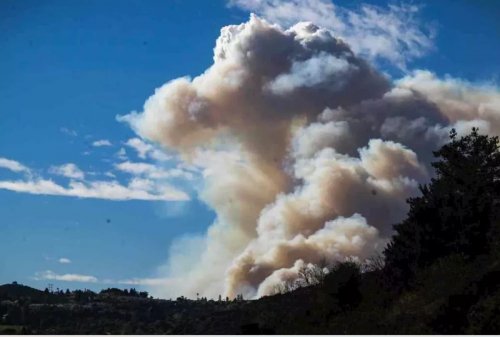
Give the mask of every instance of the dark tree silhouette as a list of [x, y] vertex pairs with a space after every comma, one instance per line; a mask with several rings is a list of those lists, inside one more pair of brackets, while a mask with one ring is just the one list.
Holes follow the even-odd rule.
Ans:
[[436, 175], [429, 184], [419, 187], [422, 195], [408, 200], [410, 207], [407, 219], [394, 227], [395, 235], [385, 251], [386, 263], [389, 272], [406, 284], [418, 269], [429, 265], [439, 258], [451, 254], [462, 254], [467, 257], [473, 257], [488, 251], [495, 230], [493, 226], [500, 189], [500, 155], [498, 138], [479, 134], [477, 127], [468, 135], [458, 139], [455, 130], [450, 131], [450, 142], [433, 154], [439, 160], [432, 163]]
[[346, 261], [333, 266], [324, 279], [324, 287], [328, 294], [333, 297], [334, 300], [341, 309], [346, 310], [357, 306], [361, 300], [361, 294], [359, 289], [361, 274], [360, 267], [356, 262], [350, 261]]

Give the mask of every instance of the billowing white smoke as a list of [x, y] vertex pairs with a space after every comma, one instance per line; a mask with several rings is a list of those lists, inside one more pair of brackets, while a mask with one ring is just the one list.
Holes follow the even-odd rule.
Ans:
[[402, 219], [407, 211], [405, 199], [417, 193], [418, 184], [428, 181], [431, 171], [432, 151], [445, 141], [451, 127], [466, 133], [475, 124], [483, 131], [500, 133], [500, 94], [496, 88], [477, 87], [453, 79], [439, 80], [430, 72], [418, 71], [392, 84], [366, 62], [354, 54], [346, 43], [310, 23], [299, 23], [286, 31], [253, 15], [242, 25], [224, 27], [215, 47], [213, 65], [198, 77], [176, 79], [159, 88], [146, 103], [143, 112], [122, 117], [140, 135], [179, 153], [185, 164], [203, 168], [204, 186], [199, 196], [217, 212], [217, 218], [202, 241], [184, 239], [185, 249], [177, 247], [170, 257], [169, 272], [173, 283], [161, 294], [169, 296], [202, 294], [213, 298], [222, 293], [232, 297], [241, 292], [248, 298], [268, 294], [274, 282], [294, 276], [299, 264], [338, 260], [347, 257], [368, 258], [382, 249], [390, 236], [392, 225]]

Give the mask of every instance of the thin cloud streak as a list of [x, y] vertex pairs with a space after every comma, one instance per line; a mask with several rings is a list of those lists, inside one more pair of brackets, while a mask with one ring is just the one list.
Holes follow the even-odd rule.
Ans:
[[11, 160], [6, 158], [0, 157], [0, 168], [4, 168], [14, 172], [30, 172], [29, 168], [14, 160]]
[[190, 200], [189, 195], [184, 192], [171, 187], [163, 186], [162, 191], [155, 193], [150, 193], [150, 191], [131, 188], [131, 186], [125, 186], [116, 181], [96, 181], [87, 183], [71, 181], [67, 187], [61, 186], [51, 180], [40, 179], [25, 181], [20, 180], [14, 181], [0, 181], [0, 189], [4, 189], [12, 191], [40, 195], [67, 196], [71, 197], [86, 198], [102, 199], [119, 201], [130, 200], [161, 201], [186, 201]]
[[37, 280], [49, 280], [69, 282], [95, 283], [99, 281], [95, 276], [78, 274], [58, 274], [50, 270], [45, 271], [36, 273], [34, 279]]
[[141, 162], [133, 162], [127, 161], [115, 165], [116, 169], [133, 175], [140, 176], [145, 176], [151, 179], [181, 178], [188, 180], [192, 180], [194, 177], [192, 173], [185, 170], [179, 168], [163, 169], [156, 166], [152, 164]]
[[104, 284], [114, 284], [136, 286], [167, 286], [168, 284], [173, 282], [173, 280], [168, 278], [135, 278], [115, 280], [111, 279], [100, 279], [97, 277], [92, 275], [78, 274], [72, 273], [60, 274], [56, 273], [51, 270], [46, 270], [44, 271], [35, 273], [34, 279], [39, 281], [42, 280], [48, 280], [68, 282], [93, 283]]
[[98, 140], [93, 142], [92, 145], [92, 146], [97, 147], [112, 146], [112, 144], [109, 140], [105, 139], [101, 139], [103, 140]]
[[[84, 174], [75, 164], [66, 164], [58, 167], [52, 167], [50, 170], [52, 173], [62, 175], [71, 179], [67, 186], [59, 184], [50, 179], [46, 179], [42, 177], [34, 177], [30, 174], [22, 180], [0, 180], [0, 189], [10, 190], [10, 191], [40, 195], [67, 196], [72, 197], [101, 199], [121, 201], [126, 200], [167, 201], [187, 201], [191, 199], [188, 194], [164, 182], [157, 184], [139, 182], [134, 178], [126, 186], [115, 180], [107, 181], [83, 181]], [[5, 160], [0, 162], [13, 171], [20, 172], [24, 171], [31, 172], [30, 169], [18, 162], [1, 158]]]

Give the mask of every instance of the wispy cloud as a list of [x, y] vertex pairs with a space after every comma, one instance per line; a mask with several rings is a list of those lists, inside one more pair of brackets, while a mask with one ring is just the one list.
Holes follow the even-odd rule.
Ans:
[[52, 280], [69, 282], [98, 283], [98, 280], [95, 276], [78, 274], [58, 274], [50, 270], [45, 271], [36, 273], [35, 276], [35, 280]]
[[10, 170], [14, 172], [29, 172], [29, 168], [14, 160], [12, 160], [5, 158], [0, 157], [0, 168], [4, 168]]
[[72, 163], [69, 163], [58, 166], [52, 166], [49, 170], [50, 173], [63, 176], [68, 178], [79, 179], [84, 179], [85, 175], [83, 171], [82, 170], [78, 168], [78, 166]]
[[69, 136], [76, 137], [78, 135], [76, 131], [65, 127], [61, 127], [60, 130], [63, 133]]
[[139, 176], [144, 176], [153, 179], [179, 178], [183, 178], [189, 180], [193, 179], [194, 177], [192, 173], [182, 169], [181, 168], [163, 169], [151, 164], [142, 162], [133, 162], [127, 161], [114, 165], [118, 170]]
[[138, 138], [130, 138], [126, 143], [126, 145], [136, 150], [140, 158], [145, 159], [148, 152], [152, 150], [152, 145], [146, 143], [140, 139]]
[[328, 29], [348, 43], [355, 52], [371, 59], [386, 59], [402, 69], [406, 68], [407, 61], [423, 56], [433, 48], [433, 41], [434, 31], [423, 26], [418, 19], [419, 7], [413, 4], [390, 5], [385, 7], [364, 4], [356, 9], [350, 9], [336, 5], [329, 0], [229, 0], [229, 5], [253, 12], [272, 22], [287, 27], [291, 26], [301, 21], [307, 21]]
[[116, 154], [117, 157], [121, 160], [126, 160], [128, 159], [127, 154], [125, 148], [122, 147]]
[[121, 200], [174, 201], [186, 201], [190, 199], [189, 195], [182, 191], [170, 186], [162, 186], [161, 190], [151, 191], [134, 188], [133, 184], [128, 186], [122, 185], [116, 181], [103, 181], [83, 182], [71, 181], [68, 186], [62, 186], [50, 180], [39, 179], [35, 180], [0, 181], [0, 189], [4, 189], [19, 192], [42, 195], [66, 196], [84, 198], [89, 198], [113, 200], [119, 201]]
[[49, 280], [69, 282], [95, 283], [106, 284], [134, 285], [135, 286], [158, 286], [167, 285], [173, 281], [169, 278], [133, 278], [117, 280], [109, 279], [100, 279], [95, 276], [90, 275], [78, 274], [58, 274], [50, 270], [46, 270], [44, 271], [35, 273], [34, 280]]
[[[34, 177], [30, 175], [19, 180], [6, 180], [0, 181], [0, 189], [8, 190], [23, 193], [43, 195], [68, 196], [72, 197], [114, 200], [182, 201], [191, 200], [188, 194], [164, 182], [157, 184], [136, 181], [137, 179], [131, 179], [127, 186], [115, 180], [107, 181], [76, 181], [72, 178], [79, 178], [83, 179], [83, 172], [79, 173], [76, 166], [67, 166], [60, 167], [54, 171], [73, 179], [66, 186], [58, 184], [52, 180], [39, 177]], [[13, 167], [17, 170], [28, 170], [30, 169], [17, 162], [7, 161], [9, 167]]]
[[101, 139], [103, 140], [98, 140], [93, 142], [92, 145], [92, 146], [97, 147], [112, 146], [112, 144], [109, 140], [105, 139]]
[[59, 258], [58, 261], [59, 263], [64, 264], [70, 264], [72, 262], [69, 258], [61, 257], [63, 258]]
[[139, 138], [130, 138], [125, 144], [135, 150], [140, 158], [143, 159], [149, 158], [160, 161], [166, 161], [172, 158], [166, 154], [162, 151], [156, 148], [152, 145], [144, 141]]

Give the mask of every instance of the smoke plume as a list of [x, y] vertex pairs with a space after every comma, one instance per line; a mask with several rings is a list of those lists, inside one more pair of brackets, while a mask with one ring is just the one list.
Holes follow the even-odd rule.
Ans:
[[345, 42], [311, 23], [299, 23], [285, 30], [252, 14], [248, 22], [223, 28], [215, 46], [213, 65], [198, 77], [175, 79], [162, 86], [146, 102], [142, 113], [133, 113], [122, 117], [139, 135], [178, 153], [184, 165], [201, 169], [204, 182], [198, 196], [216, 211], [217, 217], [204, 238], [186, 239], [172, 251], [167, 271], [172, 281], [163, 296], [194, 295], [213, 297], [223, 294], [232, 297], [241, 292], [246, 298], [269, 294], [275, 282], [292, 277], [300, 265], [353, 257], [362, 260], [382, 250], [391, 234], [392, 225], [403, 218], [407, 210], [405, 199], [417, 193], [419, 183], [426, 183], [431, 175], [432, 152], [445, 142], [452, 126], [460, 133], [468, 132], [471, 126], [479, 126], [481, 132], [500, 133], [500, 93], [495, 87], [480, 87], [450, 78], [443, 80], [426, 71], [416, 71], [397, 81], [392, 81], [355, 54]]

